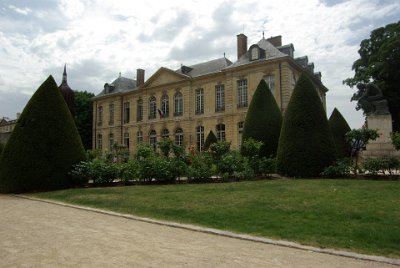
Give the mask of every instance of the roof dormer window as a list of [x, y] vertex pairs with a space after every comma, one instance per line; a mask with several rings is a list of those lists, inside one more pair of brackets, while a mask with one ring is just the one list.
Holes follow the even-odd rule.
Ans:
[[250, 50], [250, 59], [251, 61], [256, 60], [258, 60], [260, 57], [260, 50], [258, 46], [252, 46], [252, 48]]

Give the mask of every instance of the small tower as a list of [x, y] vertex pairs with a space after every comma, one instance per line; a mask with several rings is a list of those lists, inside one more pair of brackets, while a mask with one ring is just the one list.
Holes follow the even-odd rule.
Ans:
[[61, 93], [72, 115], [74, 116], [75, 112], [75, 104], [74, 93], [72, 89], [69, 86], [67, 82], [67, 74], [66, 69], [66, 65], [65, 63], [63, 75], [62, 82], [59, 87]]

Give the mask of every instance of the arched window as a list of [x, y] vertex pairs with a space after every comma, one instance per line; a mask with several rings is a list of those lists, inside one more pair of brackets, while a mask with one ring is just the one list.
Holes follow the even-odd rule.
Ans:
[[183, 144], [183, 130], [181, 128], [177, 128], [175, 132], [175, 144], [179, 146], [182, 146]]
[[167, 129], [163, 129], [161, 133], [161, 137], [164, 139], [169, 138], [169, 130]]
[[197, 89], [196, 90], [196, 108], [195, 113], [198, 114], [203, 114], [204, 112], [204, 90], [201, 88]]
[[220, 141], [225, 141], [225, 125], [223, 124], [219, 124], [216, 126], [217, 140]]
[[177, 92], [174, 97], [174, 116], [181, 116], [183, 113], [183, 97], [181, 92]]
[[197, 126], [196, 129], [196, 140], [197, 150], [201, 152], [204, 146], [204, 127], [202, 126]]
[[143, 134], [141, 130], [138, 130], [137, 133], [137, 144], [139, 144], [143, 142]]
[[161, 99], [161, 105], [162, 117], [168, 117], [169, 115], [169, 100], [168, 95], [164, 94]]
[[248, 105], [247, 86], [247, 79], [242, 79], [237, 81], [237, 88], [238, 100], [237, 107], [239, 108], [243, 107], [247, 107]]
[[109, 136], [109, 151], [112, 152], [114, 143], [114, 137], [113, 133], [110, 133]]
[[137, 120], [138, 122], [143, 120], [143, 100], [141, 99], [140, 98], [137, 102]]
[[156, 105], [156, 98], [153, 96], [152, 96], [149, 101], [149, 119], [155, 119], [156, 117], [157, 108]]
[[157, 135], [155, 130], [151, 130], [149, 133], [149, 144], [153, 147], [154, 151], [156, 149], [157, 141]]
[[100, 149], [101, 151], [102, 147], [102, 134], [98, 134], [97, 139], [97, 149]]
[[129, 149], [129, 133], [127, 132], [124, 133], [124, 138], [123, 143], [125, 147]]

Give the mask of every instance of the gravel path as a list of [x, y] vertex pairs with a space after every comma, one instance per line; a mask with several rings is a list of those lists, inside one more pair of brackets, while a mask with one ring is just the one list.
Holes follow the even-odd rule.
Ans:
[[340, 268], [349, 267], [399, 267], [392, 265], [324, 254], [225, 237], [164, 226], [62, 206], [10, 196], [0, 195], [0, 267], [247, 267], [298, 267], [336, 267]]

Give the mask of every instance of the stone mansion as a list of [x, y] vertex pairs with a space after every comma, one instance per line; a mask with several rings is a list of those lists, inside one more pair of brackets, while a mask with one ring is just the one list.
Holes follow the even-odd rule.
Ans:
[[261, 79], [265, 79], [283, 114], [289, 101], [296, 82], [301, 72], [306, 72], [317, 90], [323, 104], [326, 110], [326, 94], [328, 90], [321, 82], [321, 72], [314, 72], [314, 64], [308, 62], [308, 57], [293, 58], [294, 48], [292, 44], [282, 45], [282, 36], [277, 36], [266, 39], [263, 37], [259, 42], [248, 47], [247, 38], [244, 34], [238, 34], [237, 39], [237, 60], [233, 62], [224, 57], [189, 66], [182, 65], [179, 70], [173, 70], [163, 67], [158, 70], [145, 82], [145, 71], [138, 68], [136, 80], [119, 76], [113, 83], [106, 83], [100, 94], [93, 98], [93, 148], [99, 149], [103, 151], [110, 151], [114, 143], [121, 144], [129, 148], [130, 153], [135, 154], [138, 143], [147, 142], [154, 146], [163, 138], [169, 138], [177, 144], [187, 148], [193, 145], [199, 150], [203, 149], [204, 141], [210, 131], [214, 132], [218, 139], [231, 142], [231, 148], [236, 150], [240, 147], [244, 120], [254, 92]]

